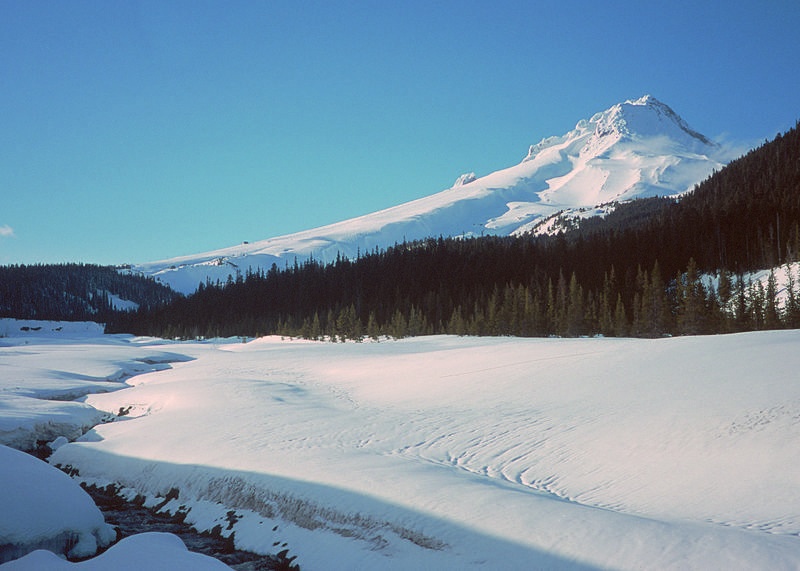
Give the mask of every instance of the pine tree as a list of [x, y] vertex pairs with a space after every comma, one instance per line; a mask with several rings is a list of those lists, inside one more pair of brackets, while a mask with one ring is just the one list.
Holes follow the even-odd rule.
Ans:
[[625, 337], [628, 333], [628, 323], [624, 303], [623, 303], [621, 294], [618, 294], [615, 306], [614, 331], [615, 336], [620, 337]]
[[748, 297], [747, 293], [748, 289], [745, 285], [745, 281], [743, 275], [739, 274], [734, 285], [735, 298], [734, 303], [734, 330], [740, 332], [752, 329], [752, 324], [750, 319], [748, 303]]
[[318, 312], [315, 311], [313, 318], [311, 323], [310, 334], [311, 339], [315, 340], [319, 340], [321, 336], [321, 326], [319, 317]]
[[446, 327], [446, 333], [462, 336], [467, 335], [467, 325], [462, 313], [461, 306], [457, 306], [453, 311]]
[[731, 300], [733, 299], [734, 291], [730, 274], [724, 267], [719, 273], [717, 292], [717, 298], [719, 313], [721, 316], [721, 332], [728, 332], [732, 330], [734, 318], [731, 308]]
[[374, 311], [370, 311], [368, 316], [367, 331], [367, 336], [376, 342], [379, 338], [380, 332], [377, 321]]
[[678, 286], [677, 291], [678, 310], [677, 321], [678, 332], [682, 335], [696, 335], [704, 332], [705, 306], [705, 291], [699, 276], [694, 258], [690, 258], [685, 276], [678, 276], [677, 282]]
[[555, 333], [560, 336], [567, 336], [569, 330], [568, 315], [567, 311], [568, 307], [569, 294], [568, 285], [563, 273], [560, 271], [556, 289], [555, 326]]
[[634, 294], [632, 311], [633, 313], [630, 332], [632, 336], [637, 337], [649, 336], [650, 329], [652, 328], [652, 296], [650, 290], [650, 282], [648, 274], [639, 266], [637, 269], [637, 274], [635, 283], [636, 290]]
[[614, 290], [614, 268], [612, 267], [610, 272], [604, 272], [604, 281], [603, 290], [601, 296], [599, 311], [599, 332], [605, 336], [610, 336], [614, 334], [614, 317], [612, 311], [612, 297]]
[[397, 339], [405, 338], [408, 334], [408, 321], [399, 309], [396, 309], [393, 315], [390, 325], [390, 335]]
[[668, 333], [671, 327], [671, 314], [666, 292], [666, 287], [661, 276], [661, 272], [658, 260], [656, 260], [652, 269], [650, 277], [651, 312], [650, 319], [652, 325], [649, 334], [652, 338]]
[[763, 285], [759, 280], [750, 284], [748, 291], [747, 302], [748, 314], [750, 318], [751, 328], [755, 330], [761, 330], [764, 328], [765, 316], [765, 301], [766, 297]]
[[575, 337], [584, 334], [585, 324], [584, 308], [583, 291], [577, 280], [575, 272], [572, 272], [569, 284], [567, 306], [565, 319], [566, 323], [565, 331], [568, 336]]
[[787, 281], [786, 290], [787, 296], [785, 308], [785, 314], [786, 326], [790, 328], [796, 328], [800, 327], [800, 297], [796, 288], [797, 283], [791, 265], [787, 265]]
[[777, 286], [775, 273], [771, 269], [768, 279], [765, 294], [765, 328], [770, 330], [777, 329], [781, 326], [777, 295]]
[[551, 335], [557, 333], [557, 315], [558, 311], [556, 305], [556, 301], [552, 279], [548, 280], [546, 299], [545, 320], [544, 334]]

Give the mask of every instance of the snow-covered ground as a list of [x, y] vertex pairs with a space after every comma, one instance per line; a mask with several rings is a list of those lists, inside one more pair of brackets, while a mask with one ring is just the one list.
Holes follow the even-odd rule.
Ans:
[[[720, 336], [646, 340], [618, 339], [535, 339], [432, 337], [358, 344], [336, 344], [263, 338], [247, 343], [164, 343], [120, 337], [81, 342], [88, 372], [107, 363], [110, 348], [120, 351], [119, 361], [136, 362], [155, 352], [184, 356], [167, 370], [141, 374], [126, 381], [133, 388], [86, 397], [88, 405], [109, 413], [130, 408], [129, 415], [94, 428], [77, 442], [57, 448], [50, 463], [72, 466], [87, 482], [118, 482], [130, 496], [145, 495], [150, 506], [166, 502], [163, 509], [188, 513], [185, 520], [204, 530], [219, 526], [242, 548], [267, 553], [286, 545], [304, 570], [359, 569], [798, 569], [800, 561], [800, 330]], [[24, 348], [39, 352], [38, 368], [46, 371], [71, 342], [32, 344]], [[19, 345], [0, 348], [5, 365], [34, 368]]]

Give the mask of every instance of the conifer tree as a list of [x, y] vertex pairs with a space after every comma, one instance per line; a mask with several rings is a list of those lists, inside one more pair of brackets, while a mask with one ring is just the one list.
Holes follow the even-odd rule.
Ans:
[[605, 336], [610, 336], [614, 334], [614, 317], [612, 311], [612, 297], [614, 290], [614, 269], [612, 265], [610, 272], [604, 272], [604, 282], [599, 309], [599, 332]]
[[310, 334], [311, 339], [315, 340], [319, 340], [321, 337], [321, 326], [318, 312], [315, 311], [313, 318], [311, 323]]
[[751, 329], [760, 330], [764, 329], [765, 314], [765, 291], [763, 285], [760, 281], [750, 283], [748, 290], [747, 303], [747, 312], [749, 316]]
[[628, 323], [625, 308], [621, 294], [618, 294], [615, 306], [614, 331], [615, 336], [620, 337], [625, 337], [628, 333]]
[[787, 277], [786, 294], [787, 296], [785, 308], [785, 314], [786, 326], [793, 329], [800, 327], [800, 297], [796, 288], [797, 283], [791, 265], [787, 265]]
[[780, 317], [778, 308], [776, 276], [773, 270], [771, 270], [768, 279], [764, 302], [765, 306], [764, 315], [764, 328], [770, 330], [780, 328]]
[[547, 335], [555, 334], [557, 331], [557, 311], [555, 295], [552, 279], [548, 280], [546, 299], [545, 320], [544, 334]]
[[376, 316], [374, 311], [370, 311], [368, 316], [367, 331], [367, 336], [371, 338], [372, 340], [377, 341], [380, 335], [380, 331], [377, 322]]
[[583, 291], [577, 280], [575, 272], [573, 272], [570, 279], [568, 291], [568, 297], [566, 313], [566, 324], [565, 331], [568, 336], [575, 337], [584, 334], [584, 324], [585, 320], [584, 313], [584, 308]]
[[678, 311], [677, 320], [678, 332], [683, 335], [695, 335], [703, 333], [705, 313], [705, 291], [699, 276], [694, 258], [690, 258], [685, 275], [679, 275], [676, 281], [678, 285], [677, 290]]
[[752, 329], [749, 313], [748, 302], [747, 289], [743, 275], [739, 274], [736, 279], [734, 286], [735, 297], [734, 306], [734, 331], [746, 331]]
[[398, 307], [395, 311], [392, 317], [389, 329], [392, 337], [399, 339], [406, 337], [408, 334], [408, 321]]
[[732, 330], [732, 325], [733, 319], [731, 307], [731, 301], [734, 295], [733, 286], [729, 272], [723, 268], [719, 273], [717, 292], [717, 299], [719, 311], [721, 318], [721, 332], [728, 332]]

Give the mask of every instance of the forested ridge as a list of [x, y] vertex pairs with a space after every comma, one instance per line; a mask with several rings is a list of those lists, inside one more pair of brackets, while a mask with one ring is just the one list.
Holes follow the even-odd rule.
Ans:
[[144, 311], [166, 304], [178, 296], [175, 292], [150, 278], [120, 272], [116, 267], [74, 263], [70, 264], [0, 265], [0, 317], [10, 317], [24, 319], [108, 322], [116, 312], [113, 296], [135, 303]]
[[[247, 274], [222, 284], [203, 283], [197, 293], [161, 306], [114, 316], [113, 330], [173, 337], [285, 334], [316, 338], [352, 338], [442, 333], [488, 335], [635, 335], [692, 334], [800, 326], [796, 275], [790, 272], [786, 303], [777, 304], [778, 282], [749, 284], [742, 276], [746, 272], [797, 260], [800, 252], [800, 135], [796, 127], [759, 147], [708, 178], [682, 199], [653, 198], [620, 205], [608, 217], [586, 220], [575, 230], [553, 237], [434, 238], [366, 253], [355, 260], [340, 258], [328, 266], [312, 260], [285, 268]], [[701, 272], [720, 276], [713, 288], [700, 279]]]

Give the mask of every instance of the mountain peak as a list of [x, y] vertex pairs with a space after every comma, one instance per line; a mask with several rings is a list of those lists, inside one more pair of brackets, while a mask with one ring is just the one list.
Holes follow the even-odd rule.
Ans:
[[708, 148], [715, 149], [717, 145], [698, 132], [692, 129], [675, 111], [652, 95], [647, 94], [637, 99], [631, 99], [614, 105], [604, 111], [594, 114], [591, 118], [580, 120], [572, 131], [561, 137], [548, 137], [531, 146], [523, 162], [534, 159], [539, 153], [551, 147], [564, 145], [579, 139], [585, 141], [585, 148], [597, 153], [622, 140], [641, 140], [667, 137], [679, 144], [700, 154], [707, 154]]
[[674, 111], [666, 104], [651, 95], [647, 94], [635, 100], [629, 100], [613, 106], [604, 112], [596, 114], [590, 121], [596, 123], [606, 129], [616, 132], [625, 137], [635, 137], [670, 136], [674, 138], [680, 138], [689, 137], [692, 144], [698, 142], [704, 145], [715, 146], [712, 142], [700, 133], [690, 128], [688, 124]]

